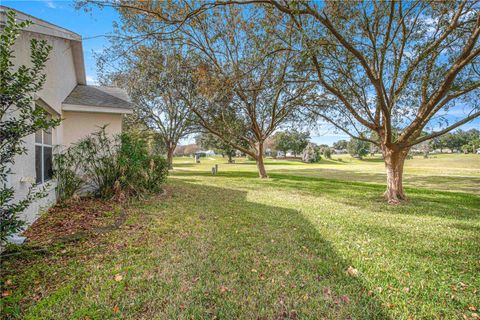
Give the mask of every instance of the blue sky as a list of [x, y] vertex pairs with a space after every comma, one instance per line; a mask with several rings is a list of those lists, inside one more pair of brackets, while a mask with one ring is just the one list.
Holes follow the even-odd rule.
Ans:
[[[118, 15], [115, 10], [109, 8], [99, 9], [94, 7], [91, 11], [77, 10], [74, 8], [73, 1], [56, 1], [50, 0], [22, 1], [2, 0], [1, 4], [18, 10], [34, 16], [75, 32], [79, 34], [84, 38], [83, 43], [87, 80], [89, 84], [94, 84], [96, 80], [96, 66], [94, 56], [94, 52], [100, 52], [108, 46], [107, 39], [103, 36], [113, 32], [113, 22], [118, 20]], [[343, 139], [349, 140], [349, 137], [343, 134], [336, 133], [328, 126], [320, 132], [311, 134], [312, 141], [316, 143], [330, 145], [334, 142]], [[458, 116], [465, 113], [462, 107], [458, 107], [450, 111], [447, 118], [451, 121], [462, 118]], [[476, 119], [460, 128], [466, 130], [473, 128], [480, 128], [480, 119]]]

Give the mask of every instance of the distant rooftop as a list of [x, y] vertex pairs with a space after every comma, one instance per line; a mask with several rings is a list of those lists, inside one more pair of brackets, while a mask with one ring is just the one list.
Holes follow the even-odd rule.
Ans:
[[133, 105], [130, 100], [126, 92], [122, 89], [114, 87], [83, 85], [77, 85], [63, 102], [63, 104], [78, 105], [101, 107], [105, 107], [127, 109], [132, 109]]

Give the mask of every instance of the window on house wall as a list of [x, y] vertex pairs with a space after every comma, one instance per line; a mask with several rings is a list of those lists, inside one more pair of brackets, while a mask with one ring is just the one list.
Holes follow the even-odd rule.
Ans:
[[52, 133], [51, 128], [47, 130], [38, 130], [35, 134], [35, 155], [36, 177], [36, 183], [40, 184], [52, 179], [53, 174], [52, 163], [52, 156], [53, 152], [52, 147]]

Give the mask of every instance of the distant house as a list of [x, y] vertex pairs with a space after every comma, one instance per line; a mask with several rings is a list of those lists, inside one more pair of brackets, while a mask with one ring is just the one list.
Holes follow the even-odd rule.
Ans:
[[[52, 176], [52, 160], [54, 156], [55, 146], [67, 146], [97, 130], [101, 126], [108, 125], [106, 129], [108, 134], [116, 134], [122, 131], [122, 119], [125, 114], [132, 113], [132, 105], [129, 101], [127, 94], [121, 89], [112, 87], [92, 86], [86, 84], [86, 79], [81, 36], [75, 33], [45, 21], [17, 11], [16, 18], [20, 21], [29, 20], [34, 23], [23, 30], [17, 39], [14, 46], [15, 66], [30, 65], [30, 39], [37, 39], [46, 40], [52, 47], [45, 69], [46, 79], [43, 89], [35, 94], [35, 106], [46, 110], [51, 117], [64, 119], [58, 127], [50, 131], [40, 131], [26, 138], [24, 143], [28, 151], [26, 155], [18, 156], [12, 169], [13, 174], [9, 176], [9, 185], [15, 188], [17, 197], [22, 200], [25, 196], [32, 182], [40, 186], [48, 186], [48, 196], [32, 204], [23, 214], [22, 218], [29, 223], [34, 221], [40, 211], [46, 208], [55, 201], [55, 182]], [[0, 5], [0, 29], [5, 25], [7, 8]]]

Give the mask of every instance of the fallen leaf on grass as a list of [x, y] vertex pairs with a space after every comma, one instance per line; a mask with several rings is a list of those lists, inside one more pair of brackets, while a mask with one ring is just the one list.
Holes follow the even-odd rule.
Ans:
[[354, 268], [351, 266], [349, 266], [346, 272], [347, 272], [348, 275], [353, 276], [354, 276], [354, 277], [358, 275], [358, 270]]
[[116, 276], [115, 274], [114, 280], [118, 282], [123, 280], [123, 276], [121, 274], [117, 274]]
[[116, 313], [120, 312], [119, 311], [119, 309], [118, 305], [115, 305], [113, 308], [113, 312]]
[[327, 287], [323, 288], [323, 294], [324, 298], [329, 298], [331, 295], [331, 289]]
[[340, 298], [340, 299], [342, 303], [346, 303], [346, 304], [350, 302], [350, 298], [346, 295], [342, 295]]
[[227, 287], [222, 285], [220, 288], [220, 291], [222, 294], [227, 292], [232, 291]]
[[3, 291], [2, 293], [2, 297], [6, 297], [11, 295], [11, 291], [7, 290], [8, 291]]
[[410, 288], [406, 287], [404, 289], [403, 287], [403, 291], [406, 293], [409, 293], [410, 292]]
[[468, 309], [471, 311], [477, 311], [476, 307], [475, 307], [472, 305], [470, 305]]

